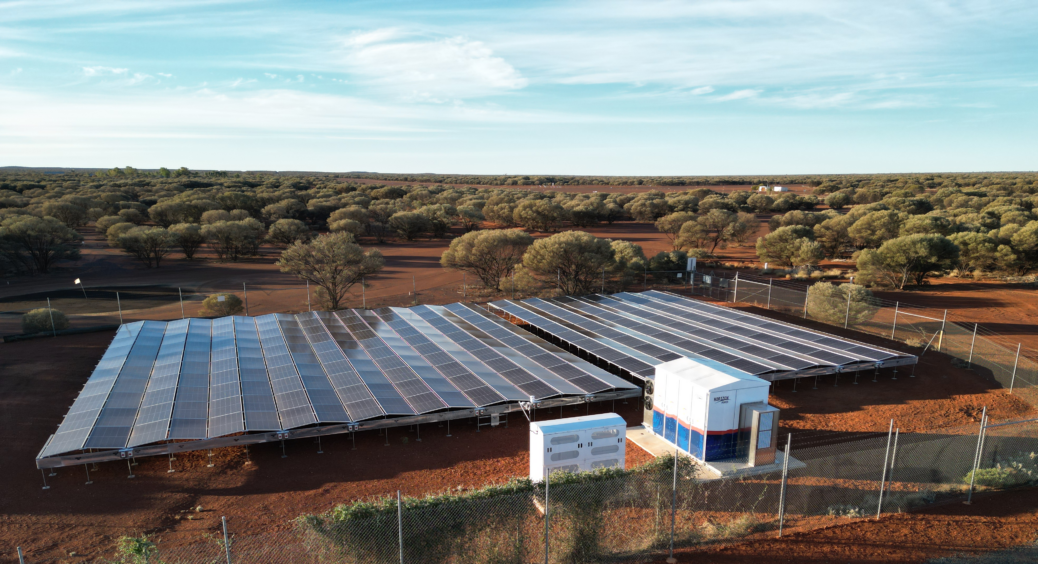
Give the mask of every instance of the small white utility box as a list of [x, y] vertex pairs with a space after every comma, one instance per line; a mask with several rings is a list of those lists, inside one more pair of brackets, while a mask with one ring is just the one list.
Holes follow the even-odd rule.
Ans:
[[[760, 439], [769, 443], [761, 450], [774, 449], [773, 432], [778, 423], [778, 410], [767, 405], [770, 385], [767, 381], [707, 359], [680, 358], [656, 366], [652, 421], [652, 432], [703, 461], [726, 460], [748, 456], [750, 432], [756, 433], [755, 417], [759, 419], [762, 413], [767, 413]], [[744, 413], [742, 406], [752, 404], [755, 410]], [[757, 462], [767, 459], [762, 452]]]
[[615, 413], [609, 413], [530, 423], [530, 478], [534, 481], [544, 480], [545, 469], [549, 472], [557, 471], [578, 472], [613, 467], [623, 468], [625, 464], [626, 421]]

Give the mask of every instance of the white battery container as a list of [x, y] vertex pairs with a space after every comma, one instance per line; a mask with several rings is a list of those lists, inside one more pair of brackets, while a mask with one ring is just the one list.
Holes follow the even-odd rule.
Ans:
[[623, 468], [625, 463], [626, 433], [626, 422], [622, 417], [614, 413], [601, 414], [530, 423], [530, 479], [536, 481], [544, 480], [545, 471], [580, 472], [612, 467]]

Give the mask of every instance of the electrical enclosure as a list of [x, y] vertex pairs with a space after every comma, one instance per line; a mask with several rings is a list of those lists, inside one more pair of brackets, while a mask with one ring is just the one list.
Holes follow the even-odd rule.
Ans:
[[530, 423], [530, 479], [536, 481], [544, 480], [545, 472], [561, 471], [576, 472], [595, 470], [601, 468], [618, 467], [623, 468], [625, 463], [626, 433], [626, 422], [622, 417], [614, 413], [601, 414]]

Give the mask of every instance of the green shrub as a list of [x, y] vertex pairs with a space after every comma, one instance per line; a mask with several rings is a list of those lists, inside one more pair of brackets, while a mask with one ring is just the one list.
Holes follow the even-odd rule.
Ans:
[[51, 320], [51, 313], [53, 315], [54, 330], [61, 330], [69, 328], [69, 321], [63, 312], [56, 310], [44, 308], [38, 308], [30, 311], [22, 316], [21, 324], [23, 333], [28, 334], [32, 334], [52, 331]]
[[119, 561], [128, 564], [147, 564], [152, 561], [152, 557], [157, 557], [158, 550], [155, 544], [145, 535], [138, 537], [123, 536], [118, 539], [117, 544], [117, 552], [120, 558]]
[[234, 294], [226, 293], [209, 295], [203, 302], [203, 306], [200, 312], [201, 315], [209, 317], [224, 317], [239, 314], [243, 312], [243, 303], [241, 299]]
[[[976, 475], [975, 484], [979, 486], [985, 486], [999, 489], [1030, 484], [1038, 482], [1038, 454], [1032, 453], [1021, 453], [998, 462], [992, 468], [980, 468], [975, 471]], [[964, 477], [964, 482], [969, 483], [973, 480], [974, 472], [972, 471]]]

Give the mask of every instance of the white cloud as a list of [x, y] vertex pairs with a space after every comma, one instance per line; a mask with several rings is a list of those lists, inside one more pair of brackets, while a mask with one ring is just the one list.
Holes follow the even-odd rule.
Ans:
[[741, 89], [713, 99], [717, 101], [731, 101], [752, 98], [756, 97], [763, 91], [755, 89]]
[[126, 75], [130, 70], [126, 68], [117, 68], [101, 66], [94, 66], [90, 67], [82, 67], [83, 72], [87, 77], [102, 76], [108, 75], [109, 76], [113, 76]]
[[493, 50], [482, 42], [460, 36], [438, 39], [408, 37], [395, 29], [381, 29], [350, 36], [342, 41], [344, 49], [343, 62], [349, 72], [366, 78], [368, 82], [382, 88], [392, 90], [405, 97], [430, 100], [455, 99], [486, 96], [524, 88], [529, 82], [514, 67], [501, 57], [495, 56]]
[[710, 86], [702, 86], [704, 87], [699, 87], [692, 90], [690, 94], [697, 96], [707, 94], [714, 92], [714, 88]]
[[173, 76], [172, 74], [168, 73], [156, 73], [156, 74], [165, 78], [172, 78]]
[[276, 74], [270, 73], [266, 73], [265, 71], [264, 75], [268, 78], [271, 79], [275, 79], [279, 76]]
[[239, 86], [247, 84], [255, 83], [258, 81], [255, 79], [249, 79], [239, 78], [235, 80], [229, 85], [233, 88], [237, 88]]

